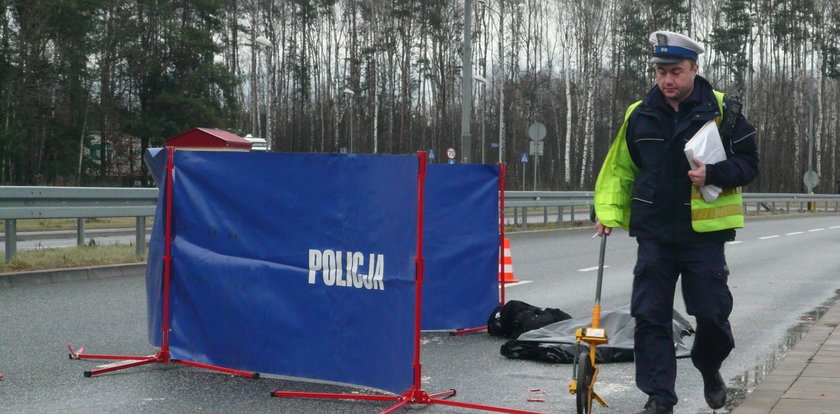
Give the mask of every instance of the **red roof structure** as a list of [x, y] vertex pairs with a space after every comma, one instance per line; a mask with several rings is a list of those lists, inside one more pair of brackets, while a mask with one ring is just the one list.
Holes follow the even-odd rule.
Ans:
[[208, 128], [193, 128], [177, 135], [166, 139], [166, 146], [170, 146], [180, 148], [188, 148], [222, 150], [249, 151], [252, 145], [251, 142], [235, 134], [224, 130]]

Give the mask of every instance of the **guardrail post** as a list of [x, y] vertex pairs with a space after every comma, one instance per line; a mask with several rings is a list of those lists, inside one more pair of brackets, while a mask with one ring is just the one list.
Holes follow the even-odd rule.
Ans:
[[523, 229], [527, 230], [528, 226], [528, 213], [529, 215], [528, 207], [522, 207], [522, 219]]
[[547, 225], [548, 223], [548, 207], [544, 207], [543, 209], [544, 209], [543, 213], [544, 219], [544, 225]]
[[16, 256], [16, 219], [5, 219], [5, 263], [10, 263]]
[[557, 222], [557, 226], [559, 227], [563, 227], [564, 221], [564, 207], [559, 205], [558, 209]]
[[136, 226], [135, 235], [136, 233], [135, 245], [136, 247], [135, 252], [138, 257], [145, 255], [145, 236], [146, 224], [145, 226], [146, 216], [137, 216], [136, 219]]
[[77, 246], [81, 246], [85, 245], [85, 219], [83, 218], [78, 218], [76, 219], [77, 225]]
[[573, 226], [575, 222], [575, 212], [576, 206], [572, 205], [570, 208], [570, 222]]

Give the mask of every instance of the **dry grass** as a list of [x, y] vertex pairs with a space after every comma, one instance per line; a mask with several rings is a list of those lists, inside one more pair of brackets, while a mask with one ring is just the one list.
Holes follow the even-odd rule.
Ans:
[[15, 272], [48, 269], [131, 263], [144, 262], [146, 257], [139, 257], [135, 255], [135, 247], [131, 245], [118, 244], [105, 246], [83, 246], [67, 248], [55, 248], [26, 251], [18, 251], [16, 258], [9, 264], [0, 264], [0, 272]]

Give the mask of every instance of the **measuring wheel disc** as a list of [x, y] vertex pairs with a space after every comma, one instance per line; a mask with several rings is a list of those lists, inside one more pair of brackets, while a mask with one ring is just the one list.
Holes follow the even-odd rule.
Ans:
[[577, 368], [577, 379], [576, 402], [578, 414], [590, 414], [592, 405], [593, 395], [593, 386], [594, 368], [590, 360], [588, 351], [583, 351], [578, 355]]

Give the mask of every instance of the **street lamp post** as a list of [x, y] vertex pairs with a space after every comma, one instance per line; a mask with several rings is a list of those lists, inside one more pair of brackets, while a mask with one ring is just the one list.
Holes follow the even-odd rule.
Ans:
[[347, 97], [350, 102], [350, 108], [349, 131], [349, 153], [354, 153], [353, 144], [353, 129], [354, 107], [354, 99], [355, 92], [348, 88], [344, 88], [343, 92]]
[[478, 0], [478, 2], [488, 9], [498, 13], [499, 17], [499, 37], [498, 44], [499, 74], [496, 76], [499, 80], [499, 130], [498, 163], [504, 162], [505, 146], [505, 134], [504, 111], [504, 49], [504, 0], [499, 0], [499, 9], [498, 11], [487, 5], [486, 0]]
[[256, 30], [254, 29], [251, 33], [251, 62], [250, 85], [250, 98], [251, 102], [250, 125], [251, 130], [259, 136], [259, 116], [258, 83], [259, 81], [257, 72], [258, 70], [258, 62], [257, 55], [259, 50], [255, 34]]
[[273, 72], [273, 63], [272, 42], [263, 36], [258, 36], [255, 40], [256, 43], [264, 47], [268, 50], [267, 65], [266, 72], [267, 70], [266, 78], [269, 86], [268, 89], [269, 98], [266, 102], [266, 130], [264, 136], [267, 142], [267, 147], [272, 147], [272, 130], [273, 126], [272, 111], [274, 104], [275, 95], [273, 85], [273, 80], [272, 76]]
[[504, 78], [505, 74], [504, 61], [504, 5], [500, 0], [499, 21], [499, 40], [498, 44], [499, 54], [499, 135], [499, 146], [498, 163], [504, 163], [505, 145], [504, 100]]
[[472, 73], [471, 44], [472, 18], [472, 0], [464, 0], [464, 20], [463, 45], [462, 66], [463, 70], [462, 75], [462, 114], [461, 137], [461, 163], [470, 163], [471, 135], [470, 129], [471, 113], [472, 89], [472, 81], [473, 77]]
[[479, 75], [475, 75], [474, 78], [475, 81], [481, 84], [481, 106], [481, 139], [480, 143], [481, 147], [481, 163], [484, 164], [485, 162], [485, 128], [486, 106], [486, 80], [483, 76]]
[[[808, 149], [808, 166], [807, 164], [804, 180], [808, 193], [812, 195], [814, 189], [819, 183], [819, 176], [813, 167], [813, 154], [815, 143], [814, 118], [813, 108], [817, 90], [816, 79], [814, 78], [813, 63], [814, 61], [812, 57], [811, 79], [809, 79], [808, 96], [809, 105], [808, 114], [809, 119], [808, 124], [808, 131], [806, 134]], [[814, 202], [808, 202], [808, 211], [814, 211]]]

